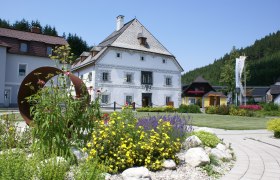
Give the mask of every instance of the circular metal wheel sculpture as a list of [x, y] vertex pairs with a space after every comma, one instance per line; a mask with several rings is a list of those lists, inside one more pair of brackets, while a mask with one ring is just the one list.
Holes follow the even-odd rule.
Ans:
[[[57, 68], [53, 67], [41, 67], [34, 70], [27, 75], [22, 82], [19, 89], [18, 96], [18, 102], [19, 110], [21, 115], [28, 125], [29, 125], [32, 120], [32, 117], [30, 113], [30, 109], [31, 105], [27, 102], [26, 97], [28, 97], [32, 95], [37, 93], [40, 88], [42, 88], [42, 85], [38, 84], [38, 80], [40, 80], [45, 83], [53, 77], [47, 75], [52, 74], [55, 76], [64, 73], [68, 75], [72, 83], [73, 83], [77, 98], [78, 97], [82, 97], [88, 95], [88, 91], [84, 90], [86, 86], [85, 85], [81, 79], [71, 73], [67, 72], [65, 72]], [[31, 83], [34, 87], [35, 88], [31, 90], [31, 88], [25, 84]]]

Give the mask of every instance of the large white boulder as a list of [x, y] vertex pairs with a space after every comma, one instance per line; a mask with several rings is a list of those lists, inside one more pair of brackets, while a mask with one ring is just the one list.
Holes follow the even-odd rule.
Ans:
[[176, 162], [175, 164], [174, 160], [170, 159], [168, 159], [164, 161], [162, 165], [165, 169], [172, 169], [170, 170], [176, 169]]
[[200, 128], [193, 130], [196, 132], [200, 131], [204, 131], [210, 133], [215, 134], [213, 130], [213, 129], [206, 127], [200, 127]]
[[197, 148], [192, 148], [190, 149], [184, 154], [185, 162], [189, 164], [194, 167], [201, 166], [207, 164], [211, 163], [210, 162], [209, 156], [206, 153], [203, 148], [199, 147], [195, 147]]
[[213, 148], [213, 150], [212, 148], [210, 154], [217, 158], [217, 159], [222, 160], [230, 160], [232, 159], [232, 155], [231, 155], [230, 151], [226, 150], [228, 149], [222, 150], [217, 148]]
[[226, 151], [227, 147], [224, 145], [220, 143], [215, 147], [218, 149], [222, 151]]
[[134, 168], [125, 169], [127, 170], [123, 171], [121, 175], [122, 175], [123, 180], [149, 180], [151, 179], [150, 174], [148, 169], [144, 167], [132, 167]]
[[189, 137], [182, 143], [182, 148], [186, 150], [191, 148], [198, 147], [203, 143], [201, 141], [197, 136], [193, 135]]

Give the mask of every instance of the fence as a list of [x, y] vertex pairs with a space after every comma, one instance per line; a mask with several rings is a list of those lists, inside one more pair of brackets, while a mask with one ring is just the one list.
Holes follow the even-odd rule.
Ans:
[[[102, 108], [109, 109], [113, 109], [115, 111], [117, 109], [121, 109], [122, 107], [128, 105], [126, 104], [122, 104], [124, 105], [117, 103], [115, 100], [114, 102], [106, 104], [101, 105]], [[152, 103], [148, 106], [153, 107], [157, 107], [172, 106], [174, 107], [174, 103], [175, 102], [171, 101], [169, 102], [168, 103], [163, 105], [159, 105]], [[129, 105], [131, 105], [133, 110], [134, 110], [135, 112], [136, 108], [140, 108], [144, 106], [141, 105], [136, 103], [137, 102], [133, 102]], [[113, 104], [113, 108], [112, 106]]]

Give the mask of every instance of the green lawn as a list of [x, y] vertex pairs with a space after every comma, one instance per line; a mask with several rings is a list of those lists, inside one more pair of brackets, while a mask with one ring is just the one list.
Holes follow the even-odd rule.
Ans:
[[[243, 130], [262, 129], [266, 129], [266, 122], [272, 118], [258, 117], [253, 117], [233, 116], [226, 115], [206, 114], [193, 114], [189, 113], [191, 114], [183, 114], [186, 116], [190, 116], [192, 119], [192, 125], [196, 126], [207, 127], [217, 128], [231, 130]], [[137, 117], [145, 116], [149, 114], [150, 115], [163, 115], [166, 113], [157, 113], [137, 112]]]
[[[243, 130], [262, 129], [266, 129], [266, 122], [273, 117], [268, 118], [262, 117], [254, 117], [232, 116], [227, 115], [205, 114], [195, 114], [191, 113], [187, 114], [180, 114], [179, 112], [179, 115], [186, 116], [190, 116], [192, 120], [192, 125], [196, 126], [217, 128], [231, 130]], [[175, 113], [166, 113], [144, 112], [137, 112], [136, 115], [138, 117], [146, 116], [151, 115], [151, 116], [164, 115], [171, 115]], [[23, 120], [20, 114], [16, 113], [14, 119], [17, 120]]]

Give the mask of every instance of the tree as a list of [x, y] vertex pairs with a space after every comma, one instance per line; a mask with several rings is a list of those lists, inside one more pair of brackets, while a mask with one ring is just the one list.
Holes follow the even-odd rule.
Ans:
[[52, 27], [49, 25], [45, 25], [42, 31], [43, 34], [48, 35], [54, 36], [58, 36], [58, 34], [55, 28], [56, 27]]
[[[220, 80], [225, 86], [226, 84], [226, 93], [232, 93], [233, 97], [234, 96], [235, 88], [235, 60], [238, 56], [239, 58], [239, 54], [235, 47], [236, 46], [234, 46], [229, 56], [229, 59], [226, 59], [224, 62], [224, 66], [220, 69], [222, 69], [220, 76]], [[235, 98], [232, 98], [232, 102], [234, 99]]]
[[39, 21], [38, 20], [34, 21], [32, 19], [31, 23], [31, 27], [36, 27], [40, 28], [41, 31], [42, 29], [42, 27]]
[[5, 28], [11, 28], [11, 26], [9, 22], [5, 20], [0, 18], [0, 27]]
[[28, 21], [24, 19], [20, 20], [22, 21], [17, 21], [13, 24], [13, 28], [17, 30], [24, 31], [30, 31], [30, 25]]
[[67, 39], [67, 41], [71, 48], [71, 52], [73, 53], [75, 58], [79, 57], [82, 52], [90, 50], [89, 49], [89, 48], [86, 42], [87, 41], [81, 40], [83, 39], [75, 34], [73, 34], [69, 33]]

